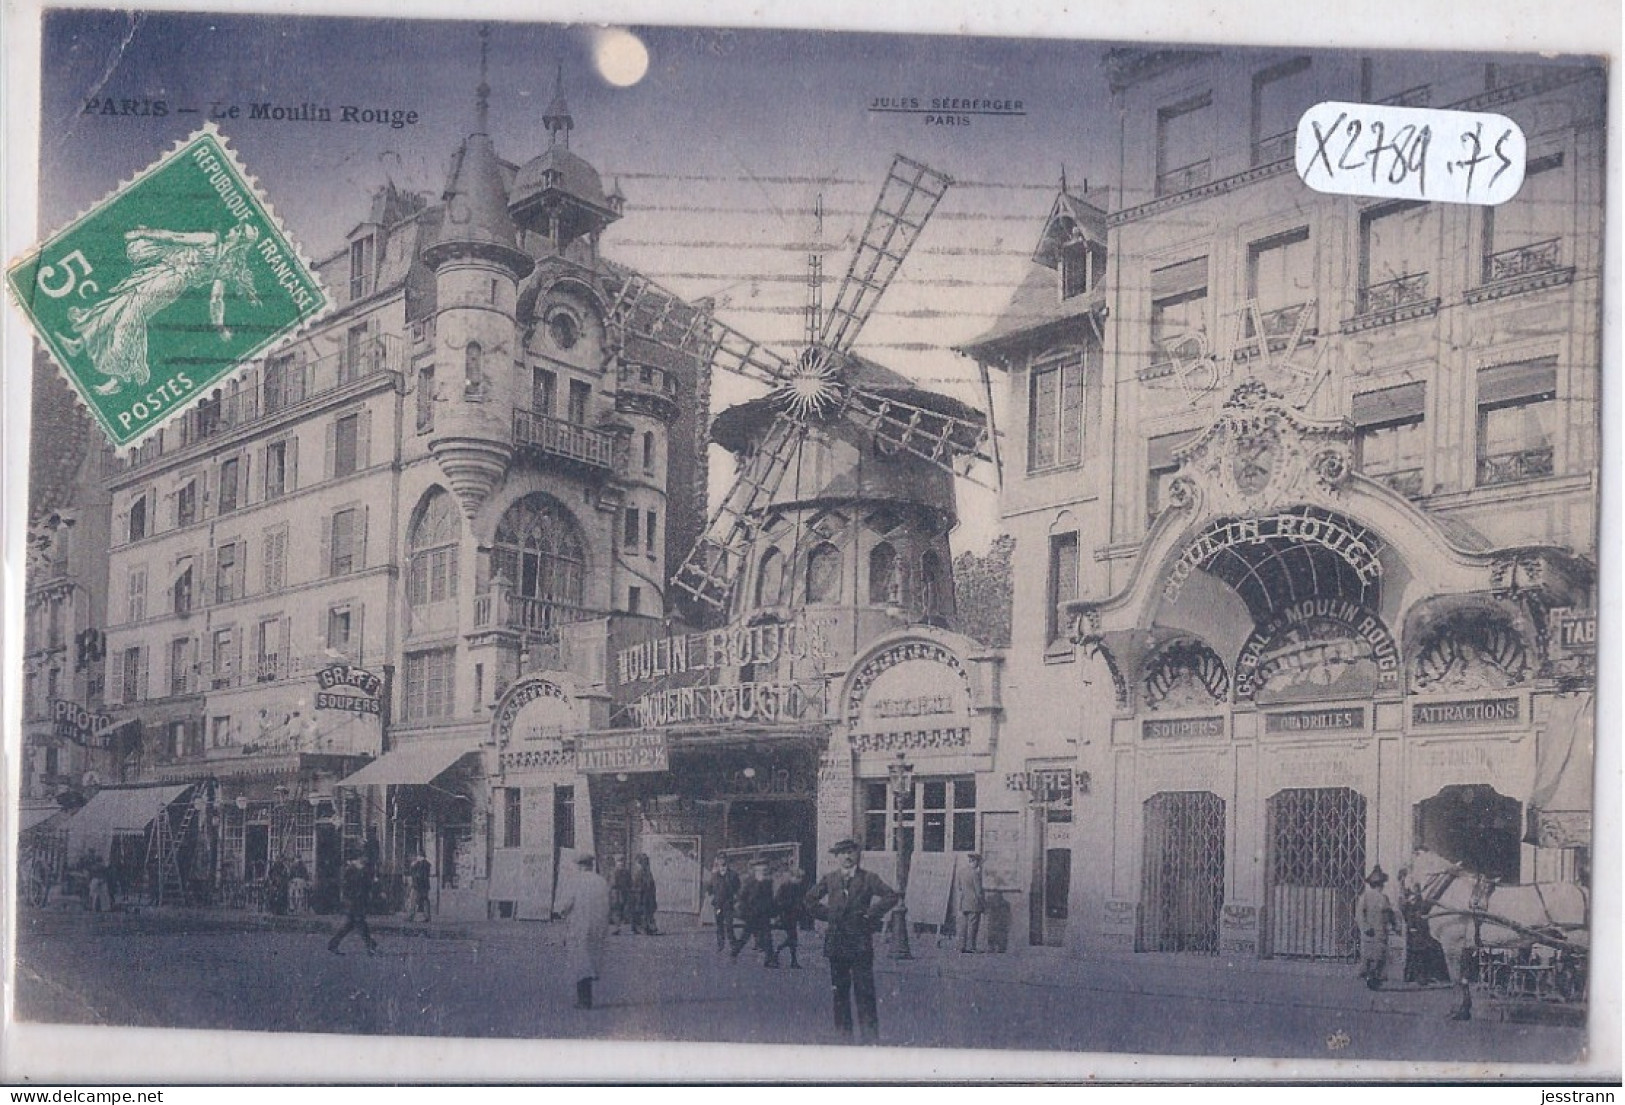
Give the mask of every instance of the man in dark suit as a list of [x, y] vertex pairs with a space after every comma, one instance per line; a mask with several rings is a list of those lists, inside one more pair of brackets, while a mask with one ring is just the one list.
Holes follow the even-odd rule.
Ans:
[[735, 910], [741, 887], [739, 876], [729, 866], [726, 855], [719, 853], [714, 857], [712, 872], [707, 885], [716, 920], [716, 944], [719, 953], [732, 946], [734, 939], [734, 922]]
[[823, 951], [830, 964], [836, 1029], [850, 1036], [854, 1032], [852, 1003], [855, 998], [858, 1028], [864, 1043], [878, 1042], [878, 1018], [873, 961], [873, 936], [900, 896], [876, 874], [861, 868], [861, 848], [850, 838], [837, 842], [830, 850], [840, 867], [819, 880], [806, 897], [807, 910], [815, 919], [827, 922]]
[[778, 968], [779, 964], [771, 929], [771, 925], [775, 912], [774, 885], [769, 876], [769, 865], [766, 859], [757, 858], [751, 864], [749, 877], [741, 884], [738, 901], [738, 910], [743, 923], [743, 931], [734, 944], [732, 954], [736, 960], [747, 941], [763, 954], [765, 968]]
[[333, 935], [328, 944], [328, 951], [341, 955], [340, 946], [345, 937], [352, 931], [359, 931], [369, 955], [375, 954], [378, 946], [370, 931], [367, 921], [367, 913], [371, 897], [372, 881], [363, 858], [353, 854], [341, 874], [341, 893], [347, 922]]

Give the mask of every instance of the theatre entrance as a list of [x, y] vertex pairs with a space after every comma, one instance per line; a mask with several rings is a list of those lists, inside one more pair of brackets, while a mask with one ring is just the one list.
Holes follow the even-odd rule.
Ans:
[[1295, 788], [1279, 791], [1267, 801], [1266, 913], [1263, 952], [1267, 955], [1324, 959], [1350, 958], [1357, 951], [1352, 922], [1354, 904], [1365, 874], [1366, 799], [1350, 788]]
[[1153, 796], [1145, 802], [1142, 898], [1144, 912], [1143, 951], [1218, 953], [1219, 919], [1224, 897], [1225, 835], [1225, 801], [1211, 792], [1164, 792]]

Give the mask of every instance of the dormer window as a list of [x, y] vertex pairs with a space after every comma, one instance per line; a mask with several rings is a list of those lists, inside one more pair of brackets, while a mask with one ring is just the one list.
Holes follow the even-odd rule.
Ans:
[[1061, 247], [1059, 270], [1061, 299], [1068, 299], [1088, 292], [1098, 281], [1104, 262], [1104, 252], [1086, 240], [1080, 238]]
[[350, 299], [355, 300], [371, 294], [373, 290], [373, 280], [375, 264], [375, 239], [371, 234], [351, 242], [350, 248], [350, 280], [349, 289]]

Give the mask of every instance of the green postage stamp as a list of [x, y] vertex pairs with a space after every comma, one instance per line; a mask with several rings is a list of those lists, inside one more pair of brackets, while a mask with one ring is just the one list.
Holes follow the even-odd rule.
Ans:
[[199, 399], [240, 366], [326, 311], [330, 298], [216, 129], [209, 124], [10, 267], [9, 284], [47, 349], [119, 451], [124, 452]]

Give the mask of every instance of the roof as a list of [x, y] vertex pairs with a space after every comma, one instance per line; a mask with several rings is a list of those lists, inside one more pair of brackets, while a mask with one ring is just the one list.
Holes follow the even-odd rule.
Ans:
[[608, 210], [612, 207], [603, 187], [601, 176], [591, 164], [562, 145], [554, 145], [521, 167], [513, 182], [513, 202], [517, 204], [548, 189], [557, 189], [596, 208]]
[[1104, 288], [1100, 285], [1093, 291], [1061, 300], [1058, 293], [1058, 278], [1054, 270], [1033, 262], [1006, 308], [989, 330], [956, 348], [960, 351], [979, 358], [994, 352], [997, 347], [1011, 340], [1027, 336], [1056, 323], [1082, 318], [1105, 306]]
[[339, 781], [337, 785], [352, 787], [379, 785], [406, 785], [430, 783], [466, 756], [477, 752], [479, 748], [459, 742], [429, 741], [404, 746], [386, 753], [351, 775]]
[[503, 167], [487, 134], [473, 134], [466, 138], [456, 153], [443, 197], [446, 211], [437, 239], [438, 243], [482, 243], [517, 248], [517, 229], [509, 210]]

